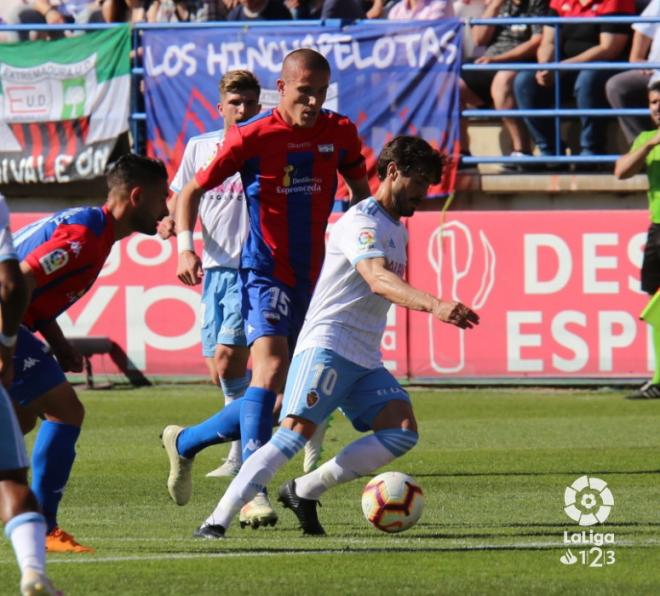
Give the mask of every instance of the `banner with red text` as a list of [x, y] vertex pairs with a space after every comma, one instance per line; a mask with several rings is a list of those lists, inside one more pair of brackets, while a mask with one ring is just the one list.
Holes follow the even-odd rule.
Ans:
[[[427, 314], [392, 307], [382, 345], [385, 365], [399, 378], [423, 379], [504, 377], [519, 378], [644, 377], [653, 366], [649, 329], [637, 319], [648, 298], [639, 290], [639, 273], [649, 216], [643, 211], [532, 211], [528, 212], [458, 212], [449, 214], [443, 226], [439, 213], [419, 213], [405, 223], [410, 231], [408, 280], [418, 288], [475, 306], [483, 322], [474, 330], [462, 331], [435, 321]], [[174, 241], [163, 242], [156, 237], [134, 235], [116, 244], [99, 279], [90, 292], [59, 319], [68, 336], [109, 336], [124, 348], [133, 364], [148, 375], [206, 375], [199, 340], [199, 290], [181, 285], [175, 277], [176, 253]], [[38, 215], [16, 214], [11, 217], [13, 230], [35, 219]], [[116, 372], [108, 361], [97, 358], [99, 371]], [[201, 234], [195, 238], [201, 250]]]

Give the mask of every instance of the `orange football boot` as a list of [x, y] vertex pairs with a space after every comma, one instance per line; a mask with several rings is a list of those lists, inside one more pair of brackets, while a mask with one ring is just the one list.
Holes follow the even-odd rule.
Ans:
[[58, 527], [55, 527], [46, 537], [46, 551], [52, 553], [94, 553], [95, 549], [91, 547], [81, 545], [76, 541], [72, 535], [62, 530]]

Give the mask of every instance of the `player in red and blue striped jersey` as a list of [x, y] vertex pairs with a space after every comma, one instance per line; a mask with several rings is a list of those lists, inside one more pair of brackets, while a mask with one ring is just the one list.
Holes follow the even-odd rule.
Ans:
[[[84, 417], [84, 409], [73, 388], [67, 381], [63, 371], [82, 371], [82, 359], [63, 335], [56, 318], [90, 289], [100, 272], [114, 242], [136, 231], [152, 235], [156, 233], [157, 224], [167, 213], [165, 201], [168, 193], [166, 169], [160, 161], [134, 155], [126, 155], [119, 159], [107, 176], [109, 194], [104, 206], [68, 209], [33, 223], [18, 231], [15, 237], [16, 248], [31, 299], [18, 334], [14, 359], [14, 379], [9, 391], [23, 432], [28, 432], [35, 426], [38, 415], [43, 417], [34, 445], [32, 459], [33, 476], [32, 487], [46, 518], [48, 534], [45, 547], [52, 552], [89, 552], [93, 550], [77, 543], [72, 536], [57, 527], [57, 510], [75, 459], [75, 446]], [[37, 331], [47, 340], [57, 360], [50, 356], [45, 345], [32, 334]]]
[[[282, 390], [292, 349], [301, 326], [323, 261], [325, 230], [337, 189], [337, 172], [341, 173], [355, 202], [370, 195], [357, 127], [347, 118], [322, 109], [330, 79], [330, 66], [322, 55], [310, 49], [300, 49], [289, 54], [284, 61], [278, 85], [280, 100], [276, 108], [229, 130], [223, 145], [209, 162], [181, 192], [177, 209], [178, 250], [181, 256], [192, 249], [193, 218], [185, 216], [187, 204], [198, 200], [202, 193], [236, 172], [240, 172], [247, 201], [250, 229], [241, 259], [241, 277], [243, 285], [243, 311], [252, 359], [252, 381], [243, 398], [199, 425], [178, 431], [175, 437], [163, 434], [171, 465], [168, 489], [175, 502], [185, 505], [191, 494], [190, 461], [195, 454], [210, 442], [241, 437], [244, 461], [270, 438], [276, 394]], [[276, 519], [272, 509], [248, 505], [240, 520], [255, 527]], [[192, 269], [178, 278], [190, 285], [198, 283], [197, 270]]]

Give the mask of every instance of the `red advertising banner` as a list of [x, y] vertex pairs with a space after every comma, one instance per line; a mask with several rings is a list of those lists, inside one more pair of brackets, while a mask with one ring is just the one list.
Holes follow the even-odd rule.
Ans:
[[642, 211], [531, 211], [527, 212], [450, 212], [443, 226], [438, 214], [420, 213], [410, 220], [409, 281], [414, 285], [447, 298], [458, 299], [477, 308], [483, 321], [476, 330], [462, 331], [432, 320], [428, 314], [411, 313], [409, 319], [409, 373], [411, 377], [574, 377], [641, 376], [651, 369], [649, 331], [637, 318], [647, 299], [639, 289], [639, 275], [649, 215]]
[[[645, 376], [652, 367], [652, 349], [649, 330], [637, 317], [648, 299], [639, 289], [639, 273], [649, 216], [643, 211], [534, 211], [526, 212], [456, 212], [448, 214], [443, 225], [439, 213], [419, 213], [406, 222], [410, 233], [408, 278], [411, 283], [430, 292], [472, 304], [481, 314], [482, 324], [468, 333], [434, 321], [429, 315], [392, 307], [382, 345], [384, 363], [396, 376], [423, 379], [490, 377], [608, 377]], [[199, 339], [199, 288], [184, 287], [176, 278], [176, 250], [174, 241], [163, 242], [157, 237], [134, 235], [116, 244], [100, 277], [89, 293], [59, 319], [67, 336], [107, 336], [124, 348], [133, 364], [148, 375], [206, 375]], [[11, 227], [15, 230], [40, 216], [36, 214], [13, 214]], [[116, 372], [108, 360], [97, 361], [98, 371]], [[201, 251], [201, 234], [195, 238]]]

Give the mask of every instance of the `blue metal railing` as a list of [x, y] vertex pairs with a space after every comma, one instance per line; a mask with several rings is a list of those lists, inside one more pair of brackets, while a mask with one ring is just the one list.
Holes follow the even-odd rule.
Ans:
[[603, 108], [596, 109], [562, 108], [560, 71], [609, 70], [614, 71], [660, 69], [660, 63], [652, 62], [605, 62], [561, 63], [560, 58], [560, 33], [562, 25], [609, 23], [615, 24], [656, 23], [660, 22], [660, 17], [617, 16], [613, 17], [534, 17], [475, 19], [468, 21], [472, 25], [489, 25], [498, 26], [516, 24], [541, 25], [554, 27], [554, 62], [542, 63], [519, 62], [488, 64], [463, 64], [462, 71], [497, 71], [502, 70], [523, 71], [554, 70], [554, 108], [529, 110], [505, 110], [483, 109], [462, 110], [461, 117], [497, 118], [510, 117], [516, 118], [543, 117], [554, 119], [555, 145], [555, 155], [521, 157], [499, 156], [475, 156], [462, 158], [462, 162], [469, 166], [484, 163], [520, 164], [549, 163], [567, 164], [576, 163], [611, 163], [618, 159], [619, 155], [575, 155], [567, 156], [561, 154], [561, 133], [560, 129], [562, 118], [587, 117], [649, 116], [648, 108], [620, 109]]
[[[582, 109], [561, 107], [561, 83], [559, 75], [560, 71], [660, 69], [660, 63], [646, 62], [633, 63], [615, 62], [562, 63], [559, 59], [559, 39], [561, 26], [566, 25], [604, 23], [622, 24], [647, 23], [660, 23], [660, 17], [618, 16], [614, 17], [531, 17], [472, 19], [467, 21], [471, 25], [492, 25], [497, 26], [514, 24], [545, 25], [555, 27], [555, 61], [543, 64], [541, 69], [555, 71], [554, 108], [527, 110], [466, 109], [461, 112], [461, 117], [496, 118], [510, 117], [517, 118], [535, 117], [554, 118], [556, 155], [546, 156], [512, 157], [499, 155], [464, 157], [463, 162], [469, 165], [485, 163], [521, 164], [536, 163], [612, 163], [619, 155], [560, 155], [560, 127], [562, 119], [580, 117], [646, 116], [650, 112], [645, 108], [621, 109]], [[133, 149], [143, 146], [143, 131], [139, 128], [146, 120], [146, 113], [138, 107], [140, 102], [139, 81], [145, 73], [140, 65], [138, 51], [141, 46], [140, 31], [154, 29], [217, 28], [235, 27], [237, 23], [213, 22], [209, 23], [138, 23], [132, 27], [132, 59], [131, 128]], [[106, 29], [117, 26], [116, 24], [96, 23], [83, 25], [73, 24], [49, 25], [26, 24], [22, 25], [0, 25], [0, 31], [90, 31]], [[463, 64], [462, 71], [496, 71], [500, 70], [527, 71], [540, 69], [539, 63], [520, 62], [490, 64]], [[291, 26], [306, 27], [310, 24], [326, 24], [336, 26], [339, 21], [335, 20], [314, 21], [259, 22], [249, 26], [267, 27]]]

